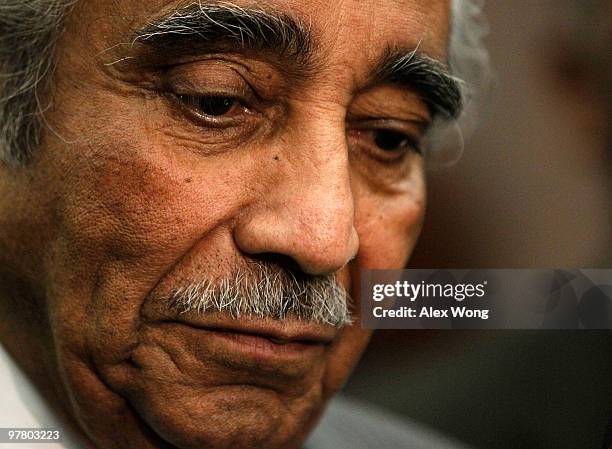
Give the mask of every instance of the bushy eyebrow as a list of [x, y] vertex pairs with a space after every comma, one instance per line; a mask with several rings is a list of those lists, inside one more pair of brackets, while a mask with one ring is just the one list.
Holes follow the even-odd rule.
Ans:
[[244, 50], [254, 50], [271, 52], [283, 59], [289, 59], [294, 65], [298, 65], [305, 70], [313, 61], [313, 37], [307, 25], [297, 18], [276, 11], [272, 12], [256, 8], [245, 8], [226, 2], [210, 3], [196, 2], [176, 10], [167, 16], [155, 20], [133, 33], [132, 41], [141, 43], [167, 51], [182, 53], [199, 50], [202, 46], [217, 46], [224, 44]]
[[440, 117], [444, 119], [453, 119], [460, 113], [462, 106], [462, 94], [459, 80], [451, 75], [446, 67], [439, 61], [419, 52], [418, 48], [411, 50], [393, 48], [388, 48], [379, 61], [373, 74], [372, 84], [389, 83], [398, 84], [418, 93], [421, 98], [428, 107], [433, 117]]
[[[154, 48], [166, 54], [179, 55], [202, 52], [203, 48], [222, 49], [224, 45], [229, 49], [251, 50], [270, 53], [276, 56], [285, 70], [305, 76], [320, 67], [319, 52], [310, 27], [297, 17], [278, 11], [242, 7], [228, 2], [207, 2], [199, 1], [180, 8], [161, 18], [154, 20], [132, 34], [132, 42], [138, 42]], [[372, 85], [387, 83], [392, 83], [417, 93], [428, 107], [433, 118], [440, 117], [448, 120], [458, 115], [462, 106], [462, 97], [459, 81], [453, 77], [442, 63], [414, 49], [388, 48], [381, 55], [370, 77]]]

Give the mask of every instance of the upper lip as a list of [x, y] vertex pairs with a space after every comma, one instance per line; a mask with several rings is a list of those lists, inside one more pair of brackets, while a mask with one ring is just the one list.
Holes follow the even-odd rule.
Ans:
[[334, 339], [337, 329], [333, 326], [291, 319], [280, 321], [271, 319], [253, 318], [247, 317], [236, 320], [218, 317], [190, 317], [188, 313], [178, 316], [177, 321], [187, 325], [205, 330], [245, 334], [269, 339], [279, 344], [294, 342], [300, 342], [316, 344], [328, 344]]

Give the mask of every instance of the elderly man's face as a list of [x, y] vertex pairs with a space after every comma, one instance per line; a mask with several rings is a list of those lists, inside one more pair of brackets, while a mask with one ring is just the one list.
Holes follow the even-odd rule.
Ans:
[[[3, 206], [2, 242], [10, 242], [11, 279], [18, 279], [25, 297], [36, 298], [42, 321], [22, 321], [22, 328], [39, 337], [27, 346], [49, 355], [45, 365], [51, 389], [99, 448], [298, 448], [317, 419], [326, 400], [343, 384], [368, 340], [369, 332], [359, 327], [359, 270], [366, 268], [402, 268], [420, 231], [424, 205], [423, 161], [417, 147], [433, 115], [418, 86], [380, 75], [385, 62], [412, 49], [444, 62], [449, 18], [448, 2], [425, 0], [267, 1], [258, 21], [240, 16], [249, 12], [234, 7], [196, 8], [182, 1], [80, 1], [69, 17], [57, 49], [57, 64], [45, 119], [49, 128], [32, 164], [5, 176], [1, 187], [13, 200]], [[289, 302], [265, 307], [265, 295], [280, 287], [280, 301], [288, 292], [316, 291], [323, 283], [340, 312], [334, 314], [318, 304], [303, 306]], [[343, 298], [332, 283], [334, 277], [352, 296], [352, 325], [339, 326]], [[252, 285], [265, 277], [269, 287], [266, 291]], [[236, 0], [237, 5], [252, 9], [255, 2]], [[221, 18], [243, 28], [219, 25]], [[208, 18], [208, 28], [193, 30]]]

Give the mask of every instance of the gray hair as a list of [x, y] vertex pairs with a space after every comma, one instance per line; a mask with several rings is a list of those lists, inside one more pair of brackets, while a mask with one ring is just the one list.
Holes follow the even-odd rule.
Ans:
[[0, 0], [0, 161], [13, 166], [24, 164], [41, 141], [45, 106], [41, 104], [40, 96], [50, 81], [53, 65], [55, 43], [60, 32], [62, 22], [74, 0]]
[[464, 137], [474, 130], [477, 120], [477, 112], [490, 84], [491, 76], [489, 55], [483, 41], [489, 30], [483, 11], [485, 0], [451, 0], [451, 30], [449, 44], [449, 62], [451, 74], [462, 81], [463, 93], [463, 110], [457, 121]]
[[193, 280], [162, 298], [157, 298], [171, 310], [179, 314], [192, 312], [198, 314], [210, 311], [224, 312], [236, 319], [245, 316], [283, 320], [290, 317], [300, 320], [340, 327], [351, 324], [350, 298], [345, 289], [338, 283], [333, 274], [318, 276], [313, 276], [290, 271], [276, 264], [260, 262], [251, 262], [244, 268], [239, 268], [230, 276], [217, 280], [203, 279]]
[[[42, 141], [44, 125], [44, 111], [49, 106], [41, 103], [41, 97], [50, 84], [54, 66], [54, 54], [55, 44], [62, 30], [64, 20], [76, 0], [0, 0], [0, 163], [16, 167], [25, 164]], [[452, 24], [449, 46], [449, 55], [451, 74], [464, 81], [465, 113], [458, 119], [461, 126], [467, 130], [472, 129], [476, 94], [488, 78], [488, 58], [482, 42], [486, 29], [482, 16], [482, 0], [452, 0]]]

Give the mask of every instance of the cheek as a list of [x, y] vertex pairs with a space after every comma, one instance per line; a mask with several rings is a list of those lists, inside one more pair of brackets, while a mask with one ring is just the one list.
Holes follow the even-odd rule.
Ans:
[[402, 269], [406, 264], [419, 237], [423, 222], [425, 207], [425, 193], [423, 188], [409, 195], [403, 195], [388, 199], [377, 197], [371, 197], [364, 200], [360, 207], [356, 225], [360, 240], [360, 249], [357, 260], [360, 269]]
[[61, 178], [54, 214], [57, 218], [58, 236], [45, 260], [53, 288], [48, 297], [59, 340], [66, 334], [74, 352], [94, 352], [98, 361], [111, 362], [125, 357], [134, 341], [139, 322], [140, 307], [145, 297], [164, 275], [187, 254], [194, 245], [203, 244], [215, 248], [210, 257], [216, 259], [213, 266], [219, 266], [219, 260], [229, 259], [234, 249], [228, 224], [234, 216], [249, 200], [241, 183], [249, 182], [247, 161], [223, 162], [211, 159], [202, 164], [193, 156], [189, 161], [175, 157], [176, 149], [169, 148], [170, 136], [139, 132], [127, 123], [123, 132], [107, 125], [95, 130], [87, 130], [88, 143], [63, 146], [58, 142], [45, 153], [57, 159], [40, 162], [55, 167]]
[[400, 269], [404, 267], [413, 249], [421, 230], [425, 207], [425, 187], [423, 182], [415, 179], [414, 188], [408, 193], [391, 197], [384, 197], [379, 195], [357, 196], [356, 225], [360, 241], [359, 253], [356, 259], [339, 274], [339, 279], [346, 285], [350, 283], [350, 289], [355, 305], [353, 312], [354, 324], [344, 329], [334, 350], [330, 355], [325, 384], [327, 394], [332, 394], [342, 387], [362, 354], [373, 332], [362, 328], [360, 321], [360, 272], [364, 269]]
[[361, 328], [358, 317], [357, 316], [355, 324], [342, 330], [342, 333], [334, 350], [330, 352], [326, 371], [323, 384], [325, 397], [329, 398], [341, 389], [348, 379], [355, 367], [367, 345], [371, 336], [372, 331]]

